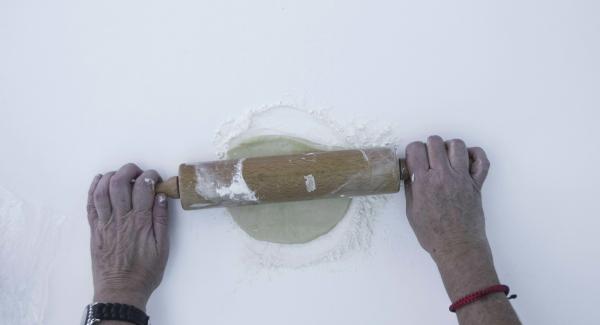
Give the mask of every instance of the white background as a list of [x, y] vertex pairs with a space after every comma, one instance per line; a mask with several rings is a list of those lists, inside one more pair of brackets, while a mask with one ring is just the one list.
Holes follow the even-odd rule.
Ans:
[[[180, 162], [214, 159], [213, 134], [220, 123], [249, 109], [293, 98], [312, 108], [331, 108], [331, 115], [342, 120], [354, 117], [397, 122], [397, 135], [408, 142], [436, 133], [446, 137], [458, 137], [486, 149], [493, 164], [484, 192], [487, 228], [500, 278], [520, 296], [513, 303], [523, 321], [532, 324], [589, 324], [597, 322], [600, 259], [598, 197], [600, 78], [600, 4], [594, 0], [536, 1], [325, 1], [54, 1], [0, 0], [0, 185], [43, 214], [67, 217], [60, 239], [47, 244], [58, 246], [53, 269], [36, 270], [35, 274], [50, 273], [44, 324], [75, 324], [92, 294], [87, 225], [84, 211], [86, 191], [92, 176], [133, 160], [145, 168], [155, 168], [165, 176], [174, 174]], [[221, 209], [185, 213], [172, 204], [172, 253], [164, 281], [147, 306], [154, 324], [450, 324], [455, 322], [435, 266], [419, 246], [405, 218], [403, 194], [397, 194], [377, 217], [372, 247], [365, 253], [356, 253], [339, 261], [296, 270], [260, 270], [255, 274], [243, 269], [241, 235]], [[36, 259], [35, 253], [20, 258]]]

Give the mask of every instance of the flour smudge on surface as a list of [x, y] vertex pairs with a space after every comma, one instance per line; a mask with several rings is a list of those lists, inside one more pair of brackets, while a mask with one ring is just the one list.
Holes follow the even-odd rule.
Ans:
[[45, 318], [48, 292], [48, 282], [54, 266], [54, 260], [61, 229], [66, 219], [62, 216], [49, 215], [46, 211], [29, 206], [9, 191], [0, 186], [0, 261], [2, 261], [2, 271], [0, 271], [0, 312], [0, 323], [15, 325], [38, 325], [45, 324]]

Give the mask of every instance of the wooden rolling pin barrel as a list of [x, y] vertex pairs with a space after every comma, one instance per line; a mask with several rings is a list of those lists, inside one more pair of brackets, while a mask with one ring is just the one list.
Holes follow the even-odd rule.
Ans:
[[187, 210], [221, 206], [237, 206], [253, 204], [368, 195], [399, 192], [400, 182], [408, 177], [408, 172], [403, 160], [398, 159], [394, 148], [388, 147], [312, 152], [299, 154], [246, 158], [205, 162], [192, 164], [180, 164], [179, 175], [157, 184], [156, 192], [165, 194], [171, 198], [180, 198], [183, 209]]

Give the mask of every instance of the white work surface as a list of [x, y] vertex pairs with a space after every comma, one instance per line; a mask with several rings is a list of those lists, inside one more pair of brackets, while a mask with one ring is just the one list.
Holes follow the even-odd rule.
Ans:
[[[2, 0], [0, 6], [0, 182], [5, 203], [8, 196], [22, 203], [22, 212], [0, 216], [25, 218], [35, 233], [10, 234], [11, 229], [2, 229], [0, 243], [5, 248], [0, 263], [1, 283], [19, 294], [4, 299], [20, 303], [30, 324], [75, 324], [92, 296], [88, 227], [85, 212], [86, 191], [93, 176], [131, 161], [171, 177], [181, 162], [215, 159], [214, 134], [221, 123], [253, 108], [284, 102], [312, 109], [326, 108], [339, 121], [364, 118], [396, 124], [401, 146], [435, 133], [485, 148], [493, 165], [483, 191], [488, 233], [500, 279], [520, 296], [512, 302], [523, 321], [530, 324], [597, 324], [600, 258], [599, 170], [600, 158], [600, 6], [598, 1], [214, 1], [58, 1]], [[447, 309], [449, 302], [434, 264], [418, 243], [405, 217], [403, 193], [395, 194], [376, 216], [371, 247], [334, 261], [297, 269], [244, 269], [240, 260], [246, 253], [242, 236], [222, 209], [184, 212], [171, 200], [171, 255], [163, 283], [150, 299], [148, 310], [154, 324], [453, 324], [456, 318]], [[4, 301], [0, 307], [0, 315], [15, 315], [14, 306]], [[36, 263], [50, 253], [52, 262]], [[15, 323], [10, 319], [0, 319], [1, 324]]]

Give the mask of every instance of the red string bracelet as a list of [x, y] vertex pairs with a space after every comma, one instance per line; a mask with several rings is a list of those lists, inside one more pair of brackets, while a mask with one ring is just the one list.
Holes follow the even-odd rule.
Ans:
[[450, 305], [449, 309], [451, 312], [455, 312], [459, 309], [484, 297], [490, 294], [498, 292], [502, 292], [509, 297], [507, 299], [513, 299], [518, 296], [513, 294], [514, 295], [508, 296], [510, 291], [509, 287], [505, 285], [497, 284], [499, 285], [494, 285], [484, 289], [476, 291], [459, 299]]

